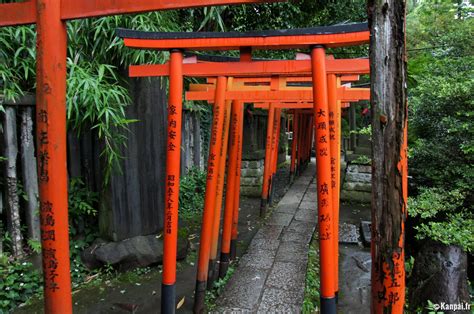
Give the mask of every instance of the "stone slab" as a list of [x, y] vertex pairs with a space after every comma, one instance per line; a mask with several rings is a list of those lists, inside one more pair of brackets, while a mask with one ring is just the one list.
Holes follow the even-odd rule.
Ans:
[[306, 265], [308, 258], [308, 244], [304, 243], [292, 242], [282, 242], [279, 247], [275, 258], [275, 262], [304, 262]]
[[303, 199], [303, 200], [300, 205], [299, 208], [304, 209], [311, 209], [316, 210], [317, 208], [316, 199], [312, 200], [308, 198], [309, 199]]
[[281, 239], [282, 242], [292, 242], [309, 244], [310, 243], [312, 238], [312, 232], [308, 228], [307, 232], [286, 232], [282, 234]]
[[305, 233], [308, 232], [313, 233], [315, 229], [315, 224], [313, 223], [305, 222], [303, 221], [293, 220], [290, 225], [289, 225], [285, 231]]
[[304, 297], [304, 290], [298, 291], [291, 291], [272, 288], [267, 288], [267, 286], [264, 290], [259, 308], [258, 309], [258, 313], [301, 313], [302, 306]]
[[287, 262], [275, 262], [271, 270], [267, 280], [265, 284], [266, 286], [284, 290], [291, 290], [295, 291], [304, 290], [305, 286], [306, 268], [306, 263], [301, 262], [297, 263]]
[[282, 213], [295, 214], [299, 206], [299, 202], [294, 202], [296, 203], [284, 204], [280, 204], [275, 208], [274, 212], [276, 213], [280, 212]]
[[250, 267], [265, 270], [269, 270], [273, 265], [276, 253], [275, 250], [253, 250], [242, 257], [239, 263], [239, 267]]
[[289, 190], [284, 197], [280, 200], [279, 205], [295, 204], [299, 204], [304, 194], [304, 192], [293, 192], [290, 190]]
[[269, 239], [277, 240], [280, 236], [284, 227], [285, 226], [271, 225], [265, 225], [261, 227], [259, 231], [255, 234], [254, 239], [258, 239], [262, 238]]
[[236, 308], [222, 307], [218, 307], [216, 310], [208, 312], [214, 314], [246, 314], [251, 313], [253, 312], [248, 309], [246, 309], [235, 307]]
[[278, 212], [274, 212], [271, 216], [267, 221], [266, 224], [269, 225], [288, 226], [291, 222], [293, 218], [293, 214], [290, 214]]
[[239, 267], [238, 271], [236, 271], [227, 284], [225, 290], [218, 300], [217, 305], [221, 305], [230, 308], [241, 308], [253, 311], [257, 309], [259, 300], [267, 277], [267, 271], [258, 269], [251, 267]]
[[315, 224], [317, 220], [317, 211], [314, 203], [313, 206], [313, 207], [308, 209], [306, 208], [300, 207], [300, 209], [296, 212], [295, 217], [295, 219], [299, 221], [303, 221], [313, 223]]
[[256, 239], [254, 238], [251, 243], [248, 249], [248, 252], [251, 252], [253, 250], [259, 251], [260, 250], [277, 250], [279, 246], [280, 242], [280, 241], [276, 239], [262, 238], [258, 238]]

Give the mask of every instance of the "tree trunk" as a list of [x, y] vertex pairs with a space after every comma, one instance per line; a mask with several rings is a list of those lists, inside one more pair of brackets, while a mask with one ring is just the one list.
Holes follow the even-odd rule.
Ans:
[[8, 105], [5, 109], [5, 122], [3, 126], [4, 140], [5, 149], [4, 149], [6, 160], [5, 178], [6, 180], [6, 202], [7, 228], [11, 241], [12, 256], [19, 257], [23, 256], [21, 227], [20, 223], [19, 200], [17, 184], [17, 169], [16, 164], [18, 152], [17, 143], [16, 109]]
[[404, 239], [404, 223], [406, 215], [407, 185], [407, 161], [406, 156], [407, 122], [406, 63], [405, 34], [406, 0], [368, 0], [369, 25], [371, 33], [370, 55], [371, 73], [372, 138], [372, 261], [372, 298], [371, 313], [403, 313], [405, 298]]
[[39, 241], [40, 239], [40, 223], [38, 205], [38, 191], [37, 168], [36, 159], [34, 154], [35, 150], [34, 146], [33, 129], [33, 108], [29, 106], [21, 109], [21, 131], [20, 135], [21, 143], [21, 161], [23, 188], [27, 198], [25, 213], [26, 222], [28, 229], [28, 238]]

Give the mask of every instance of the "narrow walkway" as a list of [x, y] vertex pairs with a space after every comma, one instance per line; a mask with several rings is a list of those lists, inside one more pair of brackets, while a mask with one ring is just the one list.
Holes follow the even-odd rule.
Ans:
[[303, 304], [308, 253], [308, 247], [316, 225], [316, 202], [315, 165], [313, 161], [308, 166], [303, 175], [297, 178], [264, 225], [258, 232], [250, 244], [248, 251], [242, 258], [232, 277], [227, 284], [223, 293], [217, 301], [217, 312], [259, 312], [263, 313], [274, 312], [288, 312], [295, 313], [300, 312]]

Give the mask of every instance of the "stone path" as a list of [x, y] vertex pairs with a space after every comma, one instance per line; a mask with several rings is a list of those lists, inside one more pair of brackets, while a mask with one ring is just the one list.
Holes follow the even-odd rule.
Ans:
[[227, 284], [223, 293], [217, 301], [217, 311], [230, 313], [261, 312], [259, 313], [277, 312], [296, 313], [301, 312], [304, 296], [305, 280], [308, 256], [308, 247], [315, 229], [317, 216], [316, 209], [315, 163], [310, 163], [302, 176], [298, 177], [267, 220], [265, 224], [257, 233], [251, 243], [246, 254], [241, 259], [238, 267]]

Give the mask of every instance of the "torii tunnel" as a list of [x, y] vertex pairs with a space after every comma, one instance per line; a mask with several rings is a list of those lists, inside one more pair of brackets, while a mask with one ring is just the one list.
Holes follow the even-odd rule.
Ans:
[[[165, 33], [147, 32], [119, 29], [116, 34], [123, 38], [126, 46], [132, 48], [170, 50], [170, 60], [167, 65], [130, 65], [129, 73], [131, 77], [170, 76], [170, 89], [168, 109], [168, 140], [166, 184], [165, 235], [162, 293], [162, 310], [174, 308], [175, 296], [178, 203], [180, 142], [183, 83], [183, 77], [200, 77], [209, 79], [207, 85], [192, 85], [186, 95], [187, 100], [203, 100], [213, 103], [213, 119], [209, 153], [205, 203], [202, 223], [194, 309], [197, 314], [203, 311], [206, 290], [216, 277], [215, 265], [216, 261], [227, 149], [227, 143], [230, 121], [235, 119], [232, 125], [229, 160], [236, 161], [229, 164], [224, 219], [220, 275], [225, 274], [232, 250], [232, 232], [238, 212], [239, 170], [242, 136], [242, 103], [263, 103], [269, 110], [262, 204], [262, 215], [267, 207], [272, 175], [276, 172], [277, 133], [282, 108], [298, 108], [299, 103], [304, 108], [312, 108], [312, 114], [299, 114], [303, 128], [299, 128], [298, 137], [303, 139], [297, 147], [303, 160], [308, 160], [314, 129], [317, 165], [318, 215], [321, 269], [321, 313], [336, 313], [338, 246], [337, 242], [338, 204], [338, 182], [336, 173], [340, 143], [335, 139], [340, 133], [335, 126], [340, 117], [340, 104], [369, 98], [369, 91], [365, 89], [353, 89], [341, 86], [341, 76], [369, 74], [368, 59], [335, 59], [326, 55], [325, 48], [368, 44], [369, 34], [366, 24], [351, 24], [338, 26], [245, 33]], [[276, 60], [252, 61], [252, 51], [260, 49], [310, 49], [311, 55], [301, 60]], [[211, 50], [240, 50], [241, 58], [234, 62], [200, 62], [195, 58], [183, 58], [184, 51], [206, 51]], [[307, 86], [288, 86], [287, 77], [306, 77], [311, 84]], [[245, 86], [245, 79], [260, 79], [266, 79], [265, 85]]]
[[[164, 252], [161, 312], [174, 313], [176, 309], [175, 293], [181, 131], [181, 118], [183, 99], [183, 78], [187, 76], [207, 78], [210, 85], [205, 90], [189, 91], [187, 98], [199, 97], [213, 104], [213, 119], [196, 289], [195, 312], [202, 312], [206, 286], [214, 280], [217, 273], [213, 267], [217, 257], [217, 242], [219, 234], [219, 214], [223, 193], [226, 152], [230, 152], [227, 174], [225, 206], [219, 276], [225, 275], [230, 260], [235, 256], [238, 215], [244, 103], [254, 102], [255, 106], [269, 110], [265, 169], [266, 185], [262, 192], [262, 204], [266, 207], [271, 187], [271, 178], [276, 168], [278, 117], [283, 109], [291, 110], [295, 117], [293, 151], [291, 169], [294, 174], [308, 159], [314, 135], [317, 164], [318, 214], [321, 261], [321, 313], [336, 313], [336, 295], [338, 290], [337, 267], [337, 246], [338, 188], [339, 128], [340, 108], [348, 103], [367, 98], [367, 92], [344, 87], [341, 82], [356, 80], [355, 76], [369, 73], [368, 59], [340, 60], [326, 56], [326, 48], [369, 44], [368, 24], [351, 24], [327, 27], [243, 33], [150, 33], [119, 29], [118, 34], [129, 48], [164, 50], [170, 51], [170, 62], [165, 65], [138, 65], [130, 67], [130, 76], [169, 76], [168, 128], [164, 239]], [[276, 2], [281, 0], [76, 0], [30, 0], [22, 2], [0, 4], [0, 27], [30, 24], [37, 25], [37, 71], [36, 112], [38, 152], [43, 155], [43, 161], [38, 160], [38, 170], [43, 179], [39, 183], [39, 198], [41, 222], [45, 313], [72, 313], [72, 307], [67, 210], [68, 206], [66, 158], [66, 71], [67, 41], [66, 24], [68, 20], [114, 15], [208, 6]], [[183, 58], [184, 51], [220, 51], [237, 50], [241, 52], [240, 60], [233, 62], [196, 62]], [[252, 51], [267, 49], [307, 49], [311, 54], [294, 60], [252, 61]], [[404, 296], [404, 282], [399, 286], [390, 285], [391, 279], [383, 289]], [[265, 88], [246, 90], [245, 83], [264, 82]], [[403, 298], [395, 305], [384, 301], [383, 307], [403, 309]], [[311, 83], [304, 86], [292, 86], [290, 82]], [[240, 84], [241, 90], [231, 90], [235, 83]]]

